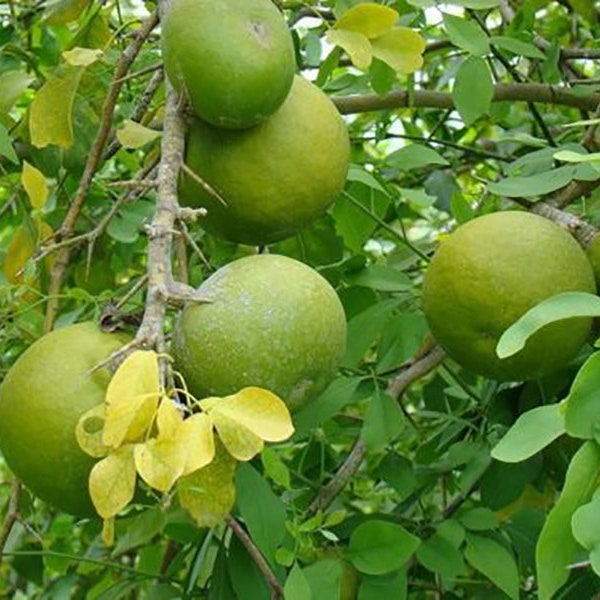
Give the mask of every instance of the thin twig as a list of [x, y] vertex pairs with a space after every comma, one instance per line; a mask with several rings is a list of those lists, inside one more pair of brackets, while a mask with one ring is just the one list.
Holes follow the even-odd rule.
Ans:
[[233, 516], [229, 516], [226, 521], [232, 531], [245, 547], [262, 574], [271, 591], [271, 596], [272, 600], [277, 600], [283, 597], [283, 589], [280, 582], [254, 542], [246, 531], [238, 521]]
[[[307, 509], [309, 514], [313, 514], [328, 507], [344, 488], [360, 467], [366, 454], [366, 448], [363, 441], [360, 437], [341, 466], [328, 483], [321, 488]], [[446, 354], [440, 346], [434, 346], [429, 352], [414, 362], [390, 381], [387, 388], [386, 393], [399, 402], [403, 394], [410, 385], [430, 372], [445, 359]]]
[[19, 516], [18, 509], [22, 491], [22, 487], [19, 480], [15, 479], [12, 484], [7, 510], [7, 512], [0, 528], [0, 565], [2, 564], [3, 556], [3, 551], [11, 531]]
[[[122, 54], [117, 66], [102, 109], [101, 121], [74, 198], [63, 221], [59, 233], [60, 240], [71, 236], [74, 227], [83, 206], [94, 176], [102, 159], [104, 147], [111, 130], [114, 111], [122, 85], [119, 81], [128, 71], [150, 33], [158, 23], [158, 15], [155, 11], [145, 22], [133, 37], [132, 41]], [[71, 250], [70, 246], [64, 246], [57, 254], [52, 266], [48, 294], [49, 298], [47, 306], [44, 326], [47, 331], [51, 330], [59, 310], [59, 295], [66, 270], [70, 260]]]

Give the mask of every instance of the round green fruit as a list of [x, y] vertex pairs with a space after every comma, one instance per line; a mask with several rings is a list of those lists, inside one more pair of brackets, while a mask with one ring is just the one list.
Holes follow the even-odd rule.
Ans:
[[592, 269], [583, 250], [571, 236], [557, 225], [542, 217], [525, 212], [507, 211], [479, 217], [461, 226], [441, 243], [427, 270], [423, 287], [423, 309], [433, 335], [451, 358], [469, 370], [494, 379], [507, 380], [535, 379], [560, 367], [573, 358], [589, 335], [592, 319], [572, 319], [548, 325], [531, 337], [523, 351], [506, 359], [497, 358], [495, 348], [502, 333], [526, 312], [544, 299], [559, 293], [573, 291], [595, 293], [596, 288]]
[[161, 38], [164, 62], [167, 75], [175, 88], [186, 92], [197, 116], [219, 127], [232, 128], [244, 128], [257, 124], [275, 112], [284, 101], [290, 90], [296, 66], [292, 39], [284, 18], [271, 0], [173, 0], [164, 21]]
[[588, 258], [593, 269], [597, 285], [600, 285], [600, 235], [596, 234], [591, 241], [586, 250]]
[[322, 214], [343, 188], [348, 168], [350, 145], [345, 123], [328, 97], [316, 85], [296, 76], [292, 90], [285, 103], [271, 118], [254, 128], [242, 131], [223, 131], [197, 121], [191, 126], [187, 140], [186, 157], [187, 166], [214, 189], [226, 204], [209, 192], [189, 174], [182, 173], [179, 191], [181, 205], [204, 208], [209, 211], [202, 223], [208, 231], [235, 242], [257, 245], [271, 243], [292, 235]]
[[325, 388], [332, 378], [345, 350], [346, 328], [345, 314], [335, 291], [323, 277], [307, 265], [287, 257], [269, 254], [248, 256], [230, 263], [208, 278], [199, 288], [211, 302], [189, 305], [183, 311], [174, 333], [173, 350], [176, 368], [182, 373], [191, 392], [197, 397], [229, 395], [247, 386], [263, 387], [279, 395], [292, 410], [301, 406]]
[[102, 360], [121, 347], [125, 340], [122, 335], [101, 333], [95, 324], [87, 322], [57, 330], [42, 337], [23, 353], [8, 372], [0, 389], [0, 449], [9, 467], [36, 496], [62, 510], [73, 514], [85, 516], [95, 514], [88, 492], [89, 473], [95, 461], [80, 449], [75, 436], [75, 428], [81, 415], [103, 401], [110, 375], [106, 368], [89, 373]]

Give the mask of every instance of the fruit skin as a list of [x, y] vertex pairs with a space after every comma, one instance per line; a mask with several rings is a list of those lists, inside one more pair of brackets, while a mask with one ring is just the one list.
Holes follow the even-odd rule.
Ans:
[[8, 372], [0, 389], [0, 449], [9, 467], [36, 496], [66, 512], [83, 516], [93, 515], [94, 511], [88, 492], [88, 475], [95, 461], [79, 448], [75, 435], [75, 428], [81, 414], [103, 401], [110, 374], [105, 368], [90, 374], [89, 370], [108, 355], [122, 346], [127, 338], [119, 334], [102, 333], [91, 321], [59, 329], [40, 338], [23, 353]]
[[174, 0], [164, 21], [161, 40], [166, 72], [172, 84], [178, 91], [185, 89], [195, 112], [199, 117], [219, 127], [232, 128], [244, 128], [257, 124], [275, 112], [289, 94], [296, 66], [292, 38], [282, 15], [270, 0]]
[[587, 255], [594, 272], [595, 277], [597, 285], [600, 285], [600, 235], [596, 234], [591, 241], [586, 250]]
[[266, 254], [243, 257], [223, 267], [204, 282], [199, 289], [213, 302], [186, 306], [174, 331], [173, 350], [176, 369], [182, 373], [191, 392], [197, 397], [229, 395], [246, 386], [256, 386], [268, 389], [279, 395], [292, 411], [301, 406], [325, 388], [332, 378], [345, 350], [346, 330], [345, 314], [336, 293], [326, 280], [305, 264], [284, 256]]
[[243, 131], [223, 131], [207, 125], [198, 120], [190, 127], [186, 150], [186, 164], [215, 189], [226, 202], [226, 207], [189, 175], [183, 173], [180, 179], [179, 196], [181, 205], [207, 208], [208, 214], [203, 220], [203, 226], [210, 232], [235, 242], [257, 245], [271, 243], [292, 235], [322, 214], [343, 188], [348, 168], [350, 144], [346, 126], [330, 99], [316, 86], [300, 77], [296, 77], [289, 97], [277, 113], [256, 128]]
[[495, 348], [501, 334], [528, 310], [546, 298], [562, 292], [575, 291], [595, 293], [596, 289], [592, 269], [584, 252], [574, 239], [557, 225], [542, 217], [525, 212], [505, 211], [480, 217], [464, 224], [442, 242], [427, 270], [423, 287], [423, 309], [433, 335], [451, 357], [464, 367], [489, 378], [505, 380], [535, 379], [558, 368], [573, 358], [589, 335], [592, 319], [576, 319], [554, 323], [537, 332], [522, 351], [513, 357], [502, 360], [496, 356]]

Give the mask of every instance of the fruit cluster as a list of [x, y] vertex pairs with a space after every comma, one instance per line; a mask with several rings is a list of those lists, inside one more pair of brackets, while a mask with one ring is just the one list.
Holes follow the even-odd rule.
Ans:
[[321, 215], [342, 189], [347, 173], [350, 147], [346, 126], [332, 102], [318, 87], [294, 73], [296, 65], [292, 39], [283, 16], [270, 0], [175, 0], [165, 18], [161, 38], [166, 72], [172, 85], [187, 97], [195, 115], [187, 135], [186, 168], [180, 178], [180, 203], [185, 206], [206, 208], [208, 212], [203, 224], [207, 231], [234, 242], [255, 245], [268, 244], [292, 235]]

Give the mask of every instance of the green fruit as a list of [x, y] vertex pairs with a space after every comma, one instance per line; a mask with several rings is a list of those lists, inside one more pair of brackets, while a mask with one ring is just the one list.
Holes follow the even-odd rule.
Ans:
[[66, 512], [78, 515], [92, 515], [94, 511], [88, 492], [88, 475], [95, 461], [79, 448], [75, 435], [75, 427], [82, 414], [103, 401], [110, 375], [106, 368], [90, 373], [92, 368], [122, 345], [125, 341], [122, 335], [101, 333], [95, 324], [87, 322], [57, 330], [40, 338], [22, 354], [9, 371], [0, 389], [0, 449], [9, 467], [36, 496]]
[[345, 349], [346, 323], [343, 308], [335, 292], [326, 280], [311, 268], [293, 259], [276, 255], [253, 255], [235, 261], [222, 268], [205, 281], [199, 289], [210, 299], [211, 303], [188, 305], [184, 310], [174, 332], [173, 351], [176, 369], [182, 373], [191, 392], [197, 397], [229, 395], [247, 386], [263, 387], [279, 395], [291, 409], [298, 408], [325, 388], [332, 378]]
[[322, 214], [343, 188], [348, 168], [350, 147], [348, 135], [344, 122], [331, 101], [318, 87], [297, 76], [289, 97], [277, 113], [257, 127], [242, 131], [223, 131], [197, 121], [191, 126], [187, 140], [186, 163], [190, 168], [220, 194], [226, 206], [189, 175], [181, 175], [180, 204], [195, 207], [207, 207], [208, 214], [202, 223], [208, 231], [235, 242], [258, 245], [274, 242], [294, 234]]
[[591, 320], [586, 318], [563, 321], [546, 326], [531, 338], [524, 349], [515, 356], [501, 360], [494, 351], [501, 334], [528, 310], [546, 298], [562, 292], [575, 291], [596, 293], [592, 269], [583, 250], [572, 237], [557, 225], [542, 217], [524, 212], [508, 211], [482, 216], [463, 225], [442, 242], [428, 268], [423, 285], [423, 309], [434, 337], [454, 360], [466, 368], [490, 378], [506, 380], [535, 379], [560, 367], [573, 358], [589, 335]]
[[275, 112], [284, 101], [290, 90], [296, 66], [292, 39], [284, 18], [271, 0], [173, 0], [163, 24], [161, 41], [166, 72], [173, 86], [178, 90], [185, 90], [196, 114], [201, 118], [219, 127], [244, 128], [257, 124]]
[[597, 285], [600, 284], [600, 235], [596, 234], [588, 246], [586, 250], [588, 258], [593, 269]]

